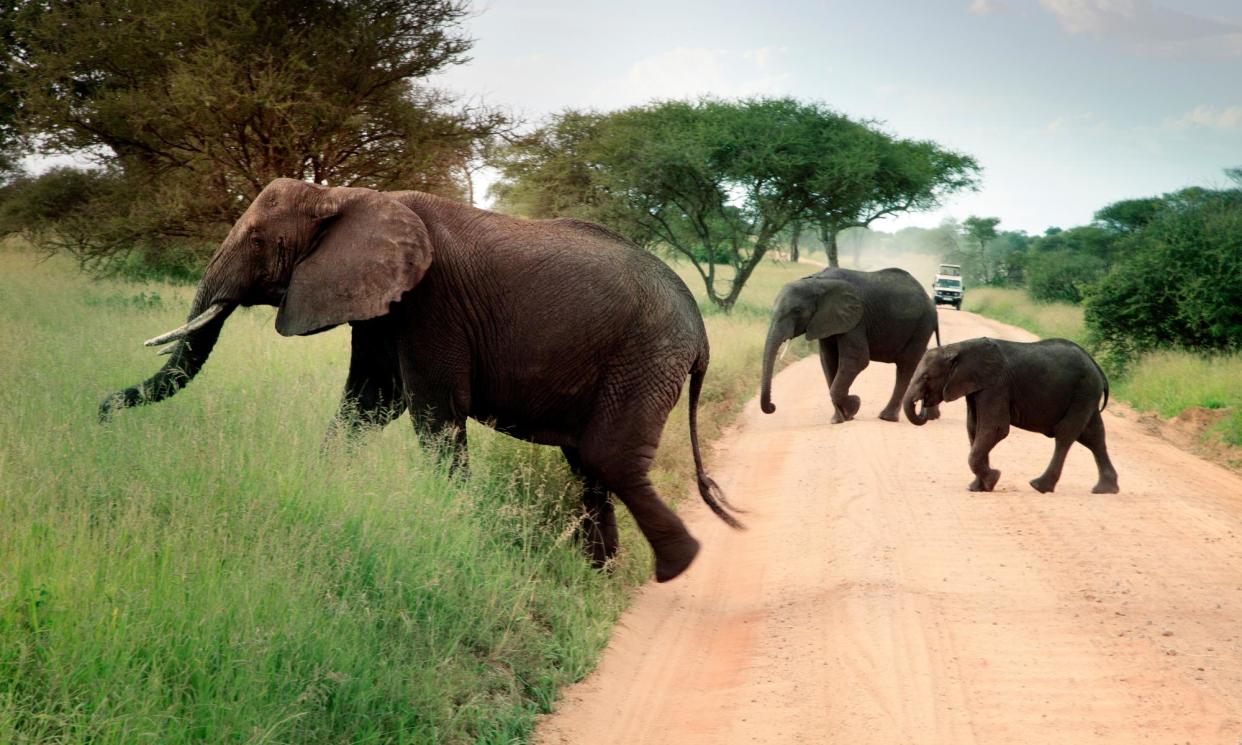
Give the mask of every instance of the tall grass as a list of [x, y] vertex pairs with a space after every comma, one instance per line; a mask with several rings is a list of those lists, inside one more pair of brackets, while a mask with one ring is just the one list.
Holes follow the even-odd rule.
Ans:
[[1084, 346], [1087, 342], [1082, 307], [1063, 303], [1044, 303], [1033, 300], [1023, 290], [1006, 288], [967, 288], [963, 305], [964, 309], [1028, 330], [1043, 338], [1057, 337], [1069, 339]]
[[[1242, 445], [1242, 354], [1206, 355], [1184, 350], [1159, 350], [1142, 355], [1123, 371], [1112, 370], [1112, 395], [1142, 410], [1153, 411], [1167, 418], [1194, 407], [1231, 410], [1212, 430], [1230, 445]], [[1081, 307], [1059, 303], [1042, 303], [1031, 300], [1023, 290], [994, 288], [969, 289], [964, 306], [968, 310], [1024, 328], [1042, 337], [1059, 337], [1071, 339], [1086, 347], [1088, 340]]]
[[1212, 429], [1231, 445], [1242, 445], [1242, 353], [1222, 355], [1197, 355], [1184, 351], [1160, 351], [1144, 355], [1133, 366], [1117, 387], [1117, 395], [1140, 409], [1154, 411], [1165, 417], [1174, 417], [1189, 408], [1231, 409]]
[[[0, 250], [0, 726], [0, 742], [116, 743], [148, 742], [515, 742], [527, 737], [535, 714], [548, 710], [559, 688], [590, 670], [633, 586], [649, 576], [649, 551], [627, 519], [617, 568], [610, 575], [590, 570], [573, 538], [577, 493], [556, 450], [521, 443], [472, 425], [470, 478], [451, 478], [420, 446], [404, 420], [352, 447], [319, 447], [345, 378], [348, 350], [347, 330], [287, 341], [273, 332], [271, 309], [240, 310], [230, 319], [206, 369], [183, 393], [159, 405], [122, 412], [108, 427], [95, 422], [100, 396], [149, 375], [161, 361], [136, 342], [183, 319], [193, 288], [87, 280], [60, 259], [39, 263], [22, 251]], [[755, 386], [764, 319], [757, 313], [708, 317], [714, 356], [705, 394], [704, 430], [717, 431]], [[689, 459], [683, 402], [670, 420], [656, 474], [667, 496], [683, 491]], [[762, 308], [782, 282], [807, 272], [800, 268], [771, 266], [758, 275], [746, 301]]]

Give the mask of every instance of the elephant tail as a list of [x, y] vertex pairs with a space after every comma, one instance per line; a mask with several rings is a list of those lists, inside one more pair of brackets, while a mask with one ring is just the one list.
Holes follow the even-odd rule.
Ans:
[[1103, 400], [1099, 408], [1100, 413], [1104, 410], [1108, 403], [1110, 390], [1108, 378], [1096, 360], [1088, 352], [1088, 356], [1099, 373], [1103, 382]]
[[737, 512], [745, 512], [730, 504], [719, 485], [705, 472], [698, 439], [697, 420], [698, 403], [707, 368], [707, 354], [705, 350], [696, 360], [691, 371], [688, 406], [689, 428], [699, 493], [706, 504], [718, 517], [731, 527], [737, 529], [744, 529], [744, 525], [725, 509]]
[[938, 312], [934, 314], [935, 319], [935, 325], [934, 330], [937, 343], [937, 347], [942, 346], [940, 337], [939, 320], [939, 314]]

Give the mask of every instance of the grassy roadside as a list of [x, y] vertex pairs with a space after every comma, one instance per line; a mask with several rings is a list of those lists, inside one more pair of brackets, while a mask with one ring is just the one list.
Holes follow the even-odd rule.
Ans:
[[[627, 519], [621, 559], [611, 576], [590, 571], [573, 540], [574, 492], [558, 453], [471, 427], [471, 478], [453, 481], [420, 449], [403, 420], [351, 450], [318, 451], [345, 374], [348, 344], [345, 330], [289, 341], [272, 332], [272, 309], [241, 310], [230, 319], [208, 366], [184, 393], [160, 405], [126, 412], [105, 428], [95, 422], [94, 408], [102, 394], [145, 377], [162, 361], [137, 344], [144, 337], [182, 322], [193, 288], [87, 280], [64, 260], [42, 262], [21, 250], [0, 249], [0, 551], [0, 742], [511, 742], [523, 740], [562, 687], [590, 670], [632, 588], [650, 575], [648, 550]], [[781, 284], [808, 272], [804, 267], [769, 265], [757, 274], [736, 315], [708, 314], [713, 356], [700, 417], [705, 436], [714, 437], [756, 388], [767, 305]], [[656, 467], [665, 494], [685, 493], [690, 459], [684, 399], [670, 419]]]
[[[1145, 354], [1131, 366], [1122, 377], [1112, 381], [1112, 395], [1141, 410], [1157, 412], [1163, 418], [1174, 417], [1189, 409], [1198, 408], [1230, 410], [1205, 432], [1206, 437], [1219, 437], [1230, 446], [1242, 446], [1242, 353], [1219, 355], [1199, 355], [1186, 351], [1164, 350]], [[1086, 346], [1087, 335], [1080, 307], [1058, 303], [1046, 304], [1033, 301], [1023, 291], [1015, 289], [983, 288], [968, 291], [964, 309], [1007, 323], [1025, 328], [1040, 336], [1068, 338]]]

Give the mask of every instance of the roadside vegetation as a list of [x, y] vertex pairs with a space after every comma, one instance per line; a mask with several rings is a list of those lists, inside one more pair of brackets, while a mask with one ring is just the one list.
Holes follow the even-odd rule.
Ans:
[[[525, 444], [471, 425], [471, 476], [452, 480], [402, 419], [351, 448], [319, 449], [347, 368], [347, 330], [287, 341], [274, 332], [271, 308], [235, 313], [200, 379], [162, 406], [135, 408], [103, 427], [94, 418], [99, 397], [118, 384], [145, 374], [153, 358], [140, 339], [182, 319], [194, 289], [188, 286], [87, 279], [64, 257], [39, 262], [31, 251], [11, 245], [0, 256], [0, 517], [0, 742], [510, 742], [522, 740], [561, 687], [590, 671], [633, 587], [650, 577], [649, 551], [623, 509], [622, 554], [610, 575], [591, 571], [574, 538], [578, 494], [558, 450]], [[707, 313], [712, 355], [699, 422], [709, 442], [753, 394], [768, 305], [782, 283], [807, 273], [806, 267], [763, 263], [734, 314]], [[691, 464], [684, 397], [668, 423], [654, 474], [665, 496], [690, 495]]]

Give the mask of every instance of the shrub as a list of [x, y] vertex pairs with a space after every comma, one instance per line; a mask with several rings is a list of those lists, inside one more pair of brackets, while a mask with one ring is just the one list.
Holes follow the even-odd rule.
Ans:
[[1081, 303], [1084, 291], [1102, 275], [1105, 269], [1104, 261], [1096, 256], [1064, 250], [1053, 251], [1029, 256], [1026, 267], [1027, 285], [1031, 296], [1035, 299], [1046, 302]]
[[1125, 260], [1113, 268], [1087, 296], [1086, 321], [1094, 341], [1105, 350], [1127, 355], [1162, 346], [1220, 350], [1242, 347], [1242, 191], [1212, 192], [1187, 190], [1152, 222], [1123, 241]]
[[[217, 243], [170, 220], [170, 216], [194, 206], [194, 197], [183, 195], [175, 199], [177, 205], [151, 198], [150, 191], [114, 170], [59, 167], [40, 175], [18, 178], [0, 193], [0, 234], [20, 234], [34, 247], [47, 253], [64, 252], [74, 257], [81, 267], [98, 276], [123, 276], [133, 279], [166, 279], [189, 281], [197, 278]], [[217, 226], [217, 232], [221, 238], [228, 226]]]

